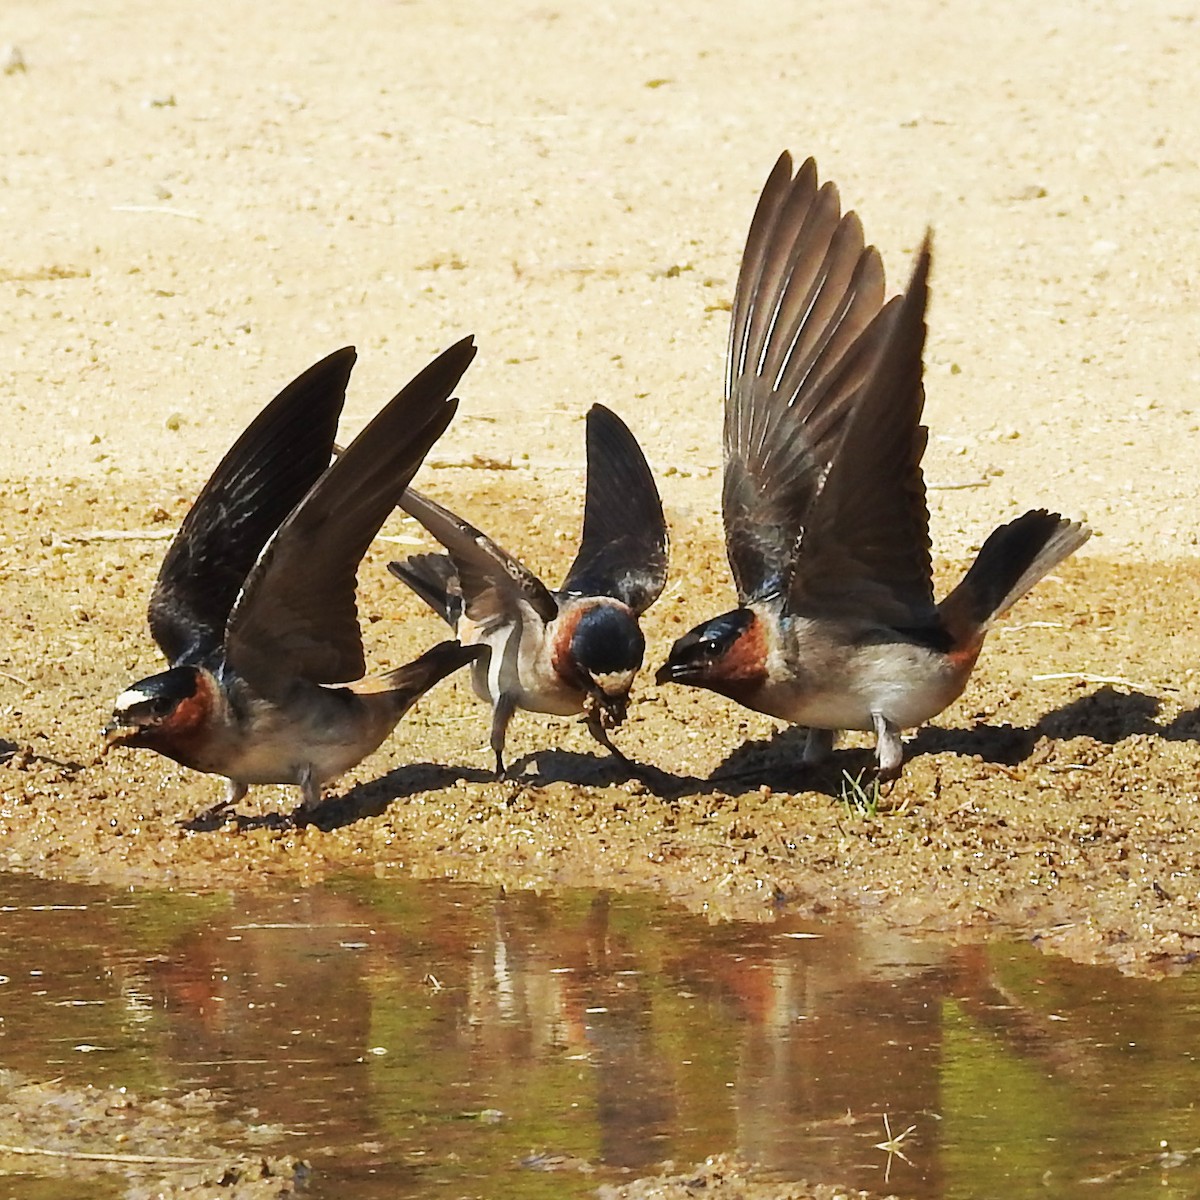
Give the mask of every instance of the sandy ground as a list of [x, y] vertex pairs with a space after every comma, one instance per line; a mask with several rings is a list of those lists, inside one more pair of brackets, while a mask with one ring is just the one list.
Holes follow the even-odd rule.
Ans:
[[[1144, 972], [1182, 969], [1200, 951], [1197, 561], [1196, 477], [1200, 256], [1196, 14], [1176, 0], [821, 5], [413, 2], [203, 4], [10, 0], [0, 14], [2, 112], [0, 306], [0, 586], [8, 633], [0, 648], [0, 734], [14, 751], [0, 769], [0, 863], [47, 874], [179, 886], [222, 886], [284, 872], [308, 880], [348, 865], [523, 884], [649, 887], [719, 915], [765, 919], [781, 904], [962, 937], [1014, 931], [1061, 953]], [[145, 599], [168, 535], [224, 449], [279, 385], [340, 344], [360, 347], [343, 429], [349, 436], [434, 352], [469, 331], [482, 348], [462, 387], [463, 409], [421, 480], [553, 579], [569, 559], [579, 524], [584, 410], [600, 399], [629, 418], [658, 472], [674, 536], [673, 582], [647, 624], [651, 665], [692, 621], [730, 605], [718, 523], [720, 388], [730, 298], [748, 218], [765, 173], [782, 148], [818, 158], [900, 279], [927, 223], [936, 235], [928, 369], [929, 481], [935, 546], [948, 582], [995, 524], [1037, 504], [1089, 520], [1098, 536], [995, 634], [966, 696], [912, 742], [910, 769], [874, 815], [856, 811], [842, 778], [868, 761], [853, 748], [817, 776], [799, 772], [796, 736], [713, 697], [642, 684], [622, 746], [670, 773], [657, 788], [620, 780], [570, 722], [519, 717], [512, 750], [539, 754], [518, 786], [488, 780], [485, 715], [458, 681], [439, 690], [382, 750], [347, 778], [316, 829], [281, 831], [266, 818], [293, 803], [278, 788], [255, 791], [232, 824], [198, 831], [180, 824], [214, 800], [218, 786], [143, 752], [94, 761], [112, 695], [158, 662], [144, 625]], [[439, 638], [437, 622], [383, 572], [394, 546], [378, 544], [361, 572], [369, 658], [383, 668]]]
[[[1002, 7], [933, 0], [913, 5], [740, 3], [551, 5], [482, 3], [225, 3], [216, 21], [204, 5], [120, 0], [99, 7], [56, 0], [10, 0], [0, 18], [0, 42], [19, 47], [26, 67], [0, 76], [6, 135], [0, 189], [4, 236], [0, 383], [8, 421], [0, 474], [47, 483], [90, 477], [118, 493], [136, 476], [197, 485], [235, 430], [286, 380], [340, 343], [361, 348], [346, 423], [356, 429], [431, 352], [472, 331], [482, 351], [463, 388], [464, 411], [438, 457], [529, 460], [539, 479], [582, 458], [581, 413], [597, 398], [629, 415], [658, 469], [702, 473], [718, 464], [719, 395], [728, 303], [754, 198], [780, 149], [817, 157], [901, 280], [927, 223], [937, 236], [929, 356], [930, 481], [986, 488], [934, 492], [934, 540], [945, 553], [963, 554], [999, 520], [1035, 503], [1064, 508], [1095, 523], [1097, 556], [1193, 556], [1200, 230], [1194, 71], [1200, 36], [1195, 13], [1175, 0], [1128, 4], [1020, 0]], [[709, 517], [717, 489], [672, 478], [668, 498]]]

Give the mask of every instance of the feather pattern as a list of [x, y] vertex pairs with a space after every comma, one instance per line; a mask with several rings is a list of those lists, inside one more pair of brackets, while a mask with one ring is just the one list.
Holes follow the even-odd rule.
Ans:
[[542, 582], [529, 570], [474, 526], [423, 494], [410, 488], [399, 503], [405, 512], [417, 519], [446, 550], [457, 572], [464, 613], [468, 619], [489, 629], [500, 623], [519, 619], [521, 601], [526, 603], [548, 624], [558, 614], [558, 604]]
[[619, 599], [639, 616], [657, 600], [666, 583], [668, 559], [668, 533], [658, 490], [643, 452], [633, 434], [618, 416], [603, 405], [594, 404], [586, 417], [587, 483], [581, 546], [562, 586], [562, 593], [573, 596], [601, 595]]
[[883, 305], [884, 276], [876, 249], [866, 246], [856, 214], [841, 215], [838, 192], [830, 182], [818, 187], [815, 163], [809, 158], [793, 177], [791, 156], [784, 152], [769, 177], [752, 220], [734, 297], [726, 379], [723, 506], [728, 555], [741, 603], [787, 592], [794, 567], [799, 534], [823, 483], [848, 418], [861, 394], [879, 337], [876, 321]]
[[151, 634], [172, 665], [201, 662], [220, 648], [230, 612], [246, 578], [268, 540], [330, 464], [336, 430], [356, 353], [348, 346], [315, 364], [280, 392], [249, 425], [220, 462], [186, 516], [162, 563], [148, 606]]
[[922, 379], [930, 244], [928, 235], [922, 244], [907, 291], [889, 302], [873, 327], [882, 335], [867, 380], [850, 412], [834, 458], [804, 526], [790, 599], [792, 610], [811, 615], [855, 616], [903, 628], [936, 623], [925, 487], [920, 463], [929, 436], [921, 421], [924, 398]]
[[233, 669], [263, 689], [295, 676], [319, 685], [357, 680], [366, 672], [355, 598], [357, 567], [386, 517], [397, 504], [427, 452], [448, 425], [457, 405], [449, 396], [476, 353], [471, 339], [467, 337], [441, 354], [396, 395], [325, 472], [284, 522], [258, 558], [233, 608], [226, 632], [226, 659]]

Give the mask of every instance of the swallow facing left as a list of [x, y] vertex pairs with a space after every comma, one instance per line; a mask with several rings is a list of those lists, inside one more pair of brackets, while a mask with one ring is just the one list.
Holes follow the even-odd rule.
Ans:
[[657, 679], [711, 689], [748, 707], [810, 728], [805, 761], [824, 758], [841, 729], [874, 730], [879, 777], [898, 777], [904, 755], [899, 731], [920, 725], [946, 708], [963, 690], [991, 623], [1091, 535], [1086, 527], [1044, 510], [1033, 510], [993, 531], [959, 585], [940, 603], [934, 602], [925, 489], [920, 463], [928, 436], [921, 422], [929, 239], [921, 246], [907, 291], [885, 304], [883, 266], [853, 213], [841, 215], [838, 193], [830, 182], [819, 187], [811, 158], [793, 178], [790, 155], [783, 154], [767, 181], [750, 228], [733, 303], [725, 392], [723, 513], [727, 550], [741, 607], [698, 626], [676, 642]]
[[191, 508], [162, 564], [149, 605], [150, 630], [172, 667], [134, 684], [118, 697], [105, 733], [107, 744], [150, 748], [190, 768], [227, 778], [225, 798], [211, 813], [243, 798], [250, 784], [289, 783], [301, 788], [301, 820], [319, 804], [322, 786], [375, 750], [414, 702], [440, 679], [478, 656], [479, 650], [445, 641], [406, 666], [367, 680], [355, 596], [357, 568], [369, 545], [457, 408], [451, 393], [476, 352], [469, 337], [444, 352], [409, 383], [331, 465], [335, 433], [355, 355], [352, 347], [335, 352], [292, 382], [261, 412], [227, 453]]
[[416, 555], [388, 567], [449, 623], [464, 644], [488, 647], [471, 672], [476, 694], [493, 705], [491, 739], [498, 776], [505, 774], [504, 751], [508, 723], [517, 708], [563, 716], [583, 712], [590, 733], [628, 768], [633, 766], [613, 745], [606, 731], [624, 721], [631, 684], [643, 661], [645, 641], [637, 620], [662, 593], [667, 573], [668, 535], [659, 495], [644, 455], [629, 428], [613, 412], [596, 403], [587, 414], [587, 483], [581, 548], [561, 588], [553, 593], [529, 570], [474, 527], [411, 488], [399, 505], [424, 525], [449, 553]]

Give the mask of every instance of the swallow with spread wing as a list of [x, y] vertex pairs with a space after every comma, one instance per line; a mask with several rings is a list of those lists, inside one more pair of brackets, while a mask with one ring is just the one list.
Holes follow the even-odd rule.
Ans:
[[607, 730], [624, 720], [631, 684], [643, 661], [645, 641], [637, 619], [656, 601], [666, 583], [668, 535], [658, 491], [641, 448], [624, 422], [598, 403], [587, 413], [587, 483], [581, 548], [561, 588], [553, 593], [529, 570], [474, 527], [411, 488], [399, 504], [445, 547], [447, 554], [416, 555], [388, 567], [448, 622], [465, 645], [483, 645], [488, 651], [472, 668], [474, 691], [494, 707], [490, 740], [498, 775], [503, 775], [506, 729], [516, 708], [565, 716], [583, 712], [591, 734], [626, 766], [633, 767], [611, 742]]
[[808, 727], [805, 761], [824, 759], [840, 729], [874, 730], [879, 777], [898, 777], [904, 755], [899, 731], [920, 725], [944, 710], [962, 691], [993, 622], [1090, 536], [1088, 528], [1045, 510], [1032, 510], [993, 531], [962, 581], [939, 603], [934, 601], [925, 487], [920, 466], [928, 431], [921, 422], [929, 239], [921, 246], [907, 291], [885, 303], [883, 266], [854, 213], [842, 215], [836, 187], [819, 183], [811, 158], [795, 173], [785, 152], [767, 181], [750, 228], [733, 303], [725, 392], [723, 518], [739, 608], [700, 625], [675, 642], [656, 679], [711, 689], [753, 709]]
[[440, 679], [479, 656], [479, 649], [445, 641], [404, 667], [367, 679], [355, 597], [357, 569], [369, 545], [456, 410], [451, 394], [476, 352], [469, 337], [449, 348], [414, 378], [331, 465], [335, 434], [355, 356], [353, 348], [340, 349], [302, 374], [264, 409], [227, 453], [189, 511], [162, 564], [149, 604], [150, 631], [171, 665], [169, 670], [138, 681], [118, 696], [105, 735], [107, 744], [149, 748], [193, 769], [226, 777], [226, 795], [213, 813], [242, 798], [251, 784], [288, 783], [301, 788], [301, 819], [319, 804], [323, 785], [375, 751], [413, 703]]

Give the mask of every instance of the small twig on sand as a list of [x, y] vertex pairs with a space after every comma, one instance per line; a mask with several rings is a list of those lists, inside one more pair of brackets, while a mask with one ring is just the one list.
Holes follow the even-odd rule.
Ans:
[[198, 214], [170, 207], [153, 205], [117, 205], [112, 207], [112, 211], [118, 212], [159, 214], [172, 216], [203, 223], [205, 219]]
[[147, 1155], [57, 1150], [35, 1147], [0, 1144], [0, 1155], [42, 1156], [75, 1161], [88, 1161], [143, 1165], [216, 1165], [221, 1160], [179, 1156]]
[[426, 460], [426, 466], [435, 469], [470, 469], [504, 471], [515, 470], [519, 468], [509, 459], [500, 459], [480, 454], [476, 454], [467, 459], [454, 460], [437, 458]]
[[979, 480], [942, 483], [926, 483], [926, 491], [937, 490], [966, 490], [990, 487], [990, 479], [986, 478]]
[[1158, 694], [1158, 690], [1152, 685], [1130, 680], [1120, 677], [1107, 677], [1084, 672], [1060, 672], [1047, 674], [1037, 674], [1030, 677], [1033, 682], [1039, 682], [1063, 680], [1077, 680], [1087, 683], [1127, 687], [1137, 691], [1152, 694]]
[[0, 676], [24, 687], [30, 687], [30, 682], [16, 675], [0, 669]]
[[65, 535], [63, 539], [67, 543], [82, 544], [110, 541], [152, 541], [167, 540], [175, 536], [175, 529], [151, 530], [117, 530], [95, 530], [83, 533]]

